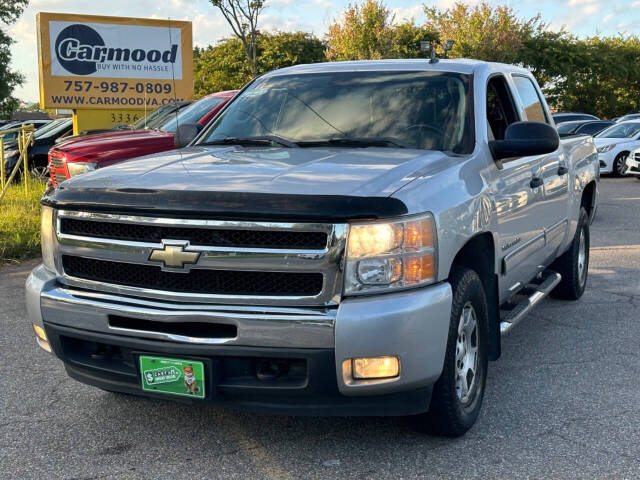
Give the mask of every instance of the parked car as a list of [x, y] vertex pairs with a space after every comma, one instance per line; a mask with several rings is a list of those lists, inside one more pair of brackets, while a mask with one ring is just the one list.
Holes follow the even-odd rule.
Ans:
[[435, 64], [419, 59], [326, 63], [292, 67], [259, 76], [201, 132], [198, 125], [181, 123], [174, 140], [179, 149], [116, 165], [69, 180], [43, 197], [43, 262], [27, 279], [27, 307], [39, 345], [59, 356], [72, 378], [106, 390], [164, 398], [185, 398], [256, 411], [316, 415], [414, 415], [412, 423], [454, 437], [472, 427], [481, 408], [489, 360], [500, 357], [500, 334], [509, 332], [548, 293], [575, 301], [585, 290], [589, 261], [589, 225], [596, 209], [598, 169], [593, 138], [584, 135], [560, 140], [533, 74], [519, 67], [468, 60], [442, 60]]
[[139, 129], [131, 131], [116, 131], [90, 135], [76, 136], [55, 146], [49, 153], [50, 175], [54, 186], [71, 177], [137, 157], [174, 149], [174, 136], [177, 126], [181, 123], [197, 123], [202, 127], [235, 95], [236, 91], [225, 91], [208, 95], [178, 111], [165, 117], [152, 129]]
[[[28, 148], [28, 163], [31, 174], [37, 177], [46, 178], [48, 174], [48, 154], [49, 150], [55, 143], [59, 139], [71, 134], [73, 127], [71, 118], [63, 118], [51, 122], [35, 131], [31, 145]], [[13, 143], [13, 148], [5, 150], [5, 165], [6, 171], [12, 171], [19, 158], [19, 152], [17, 147], [17, 143]]]
[[635, 113], [631, 114], [628, 114], [618, 118], [615, 121], [615, 123], [619, 123], [628, 121], [633, 120], [640, 120], [640, 113]]
[[612, 173], [617, 176], [624, 176], [626, 173], [626, 160], [632, 150], [640, 147], [640, 121], [627, 121], [625, 122], [617, 123], [601, 132], [594, 137], [595, 143], [597, 147], [601, 173]]
[[627, 169], [625, 173], [627, 175], [631, 175], [640, 180], [640, 147], [630, 153], [626, 160], [626, 165]]
[[[23, 127], [21, 126], [33, 125], [35, 130], [36, 130], [45, 126], [51, 122], [51, 120], [31, 120], [27, 121], [13, 122], [7, 124], [0, 129], [4, 130], [8, 130]], [[7, 133], [2, 136], [4, 141], [5, 149], [8, 144], [17, 143], [18, 132], [17, 131], [13, 132]]]
[[581, 120], [579, 121], [564, 122], [557, 126], [557, 130], [560, 136], [575, 135], [579, 134], [586, 135], [595, 135], [615, 123], [611, 121], [597, 120]]
[[583, 113], [565, 112], [557, 112], [552, 114], [553, 120], [556, 125], [567, 122], [571, 121], [584, 120], [599, 120], [599, 118], [593, 115]]
[[163, 122], [165, 121], [166, 117], [179, 111], [192, 103], [189, 101], [181, 101], [179, 102], [171, 102], [165, 105], [159, 107], [152, 112], [145, 116], [144, 115], [139, 120], [132, 124], [121, 124], [108, 128], [87, 130], [82, 132], [79, 134], [68, 138], [74, 138], [80, 135], [88, 135], [115, 131], [151, 129], [155, 128]]

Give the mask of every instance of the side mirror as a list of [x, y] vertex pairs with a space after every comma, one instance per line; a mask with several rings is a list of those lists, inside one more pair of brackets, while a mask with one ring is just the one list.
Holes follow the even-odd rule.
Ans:
[[525, 121], [521, 122], [515, 122], [507, 127], [504, 140], [494, 140], [489, 142], [489, 146], [495, 161], [499, 161], [504, 159], [540, 155], [551, 153], [557, 150], [560, 143], [560, 139], [556, 129], [546, 123]]
[[202, 124], [196, 123], [185, 123], [179, 125], [176, 131], [174, 138], [174, 144], [176, 148], [182, 148], [190, 144], [193, 139], [198, 135], [203, 128]]

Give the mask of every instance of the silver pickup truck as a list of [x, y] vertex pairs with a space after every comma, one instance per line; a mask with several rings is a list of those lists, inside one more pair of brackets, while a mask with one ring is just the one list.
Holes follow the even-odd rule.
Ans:
[[507, 65], [465, 60], [386, 60], [303, 65], [271, 72], [250, 82], [204, 130], [189, 124], [179, 126], [174, 151], [127, 162], [68, 180], [42, 198], [42, 261], [26, 283], [27, 306], [38, 344], [62, 360], [70, 377], [105, 390], [220, 405], [262, 412], [309, 415], [414, 415], [415, 424], [442, 435], [459, 436], [472, 427], [482, 405], [488, 362], [500, 356], [501, 338], [547, 294], [577, 300], [585, 289], [589, 257], [589, 225], [595, 214], [599, 173], [596, 149], [590, 136], [560, 141], [541, 91], [529, 71]]

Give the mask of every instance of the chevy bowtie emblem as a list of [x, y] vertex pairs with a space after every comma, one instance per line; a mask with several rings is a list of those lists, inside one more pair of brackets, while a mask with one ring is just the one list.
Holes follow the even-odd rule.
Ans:
[[201, 252], [189, 252], [184, 250], [189, 246], [189, 242], [165, 243], [163, 240], [163, 248], [154, 250], [150, 254], [149, 260], [155, 262], [162, 262], [165, 269], [185, 269], [185, 265], [195, 264], [198, 260]]

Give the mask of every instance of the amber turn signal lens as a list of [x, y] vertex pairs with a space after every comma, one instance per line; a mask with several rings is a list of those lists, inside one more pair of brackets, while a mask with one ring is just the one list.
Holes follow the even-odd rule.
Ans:
[[33, 324], [33, 329], [36, 336], [36, 340], [39, 346], [50, 354], [52, 351], [46, 333], [43, 328], [37, 325]]
[[419, 250], [423, 248], [433, 246], [432, 224], [429, 219], [422, 219], [417, 221], [407, 222], [405, 229], [405, 233], [404, 246], [406, 250]]
[[407, 284], [415, 283], [419, 283], [425, 280], [434, 278], [435, 273], [434, 266], [434, 258], [432, 254], [420, 256], [409, 256], [404, 258], [404, 279]]

